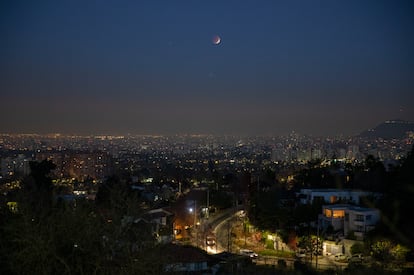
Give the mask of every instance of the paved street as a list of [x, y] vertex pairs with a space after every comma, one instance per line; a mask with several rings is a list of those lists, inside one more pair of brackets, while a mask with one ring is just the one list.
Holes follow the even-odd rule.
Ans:
[[[228, 229], [223, 228], [223, 224], [227, 223], [234, 215], [238, 210], [243, 209], [240, 205], [237, 209], [235, 208], [227, 209], [225, 210], [210, 216], [209, 219], [204, 219], [200, 220], [200, 224], [197, 229], [193, 234], [193, 245], [205, 250], [209, 253], [214, 254], [222, 252], [228, 250], [227, 245], [228, 241], [227, 236]], [[206, 246], [206, 238], [208, 235], [212, 235], [216, 236], [216, 244], [213, 246]]]
[[[228, 251], [237, 254], [240, 248], [235, 245], [232, 239], [232, 228], [234, 219], [237, 219], [238, 210], [230, 209], [210, 218], [205, 224], [205, 228], [209, 228], [216, 237], [216, 245], [211, 247], [205, 246], [205, 241], [199, 235], [199, 244], [203, 244], [200, 247], [211, 253], [219, 253], [224, 251]], [[332, 257], [326, 256], [319, 256], [317, 260], [313, 256], [311, 260], [309, 256], [299, 260], [305, 264], [313, 265], [311, 266], [320, 270], [332, 269], [335, 270], [342, 270], [347, 267], [348, 263], [342, 263], [335, 261]], [[294, 267], [294, 262], [299, 259], [293, 258], [287, 258], [271, 256], [259, 256], [258, 258], [253, 260], [256, 264], [271, 265], [277, 265], [279, 260], [285, 260], [287, 267], [292, 268]]]

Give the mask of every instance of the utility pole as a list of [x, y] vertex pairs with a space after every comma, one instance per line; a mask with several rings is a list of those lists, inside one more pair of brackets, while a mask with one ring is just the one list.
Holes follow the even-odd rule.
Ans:
[[209, 216], [209, 189], [207, 186], [207, 204], [206, 217], [208, 220]]
[[196, 200], [194, 200], [194, 229], [196, 225], [196, 212], [197, 214]]
[[230, 232], [230, 221], [228, 221], [227, 232], [228, 238], [227, 242], [228, 240], [227, 245], [227, 251], [230, 252], [231, 252], [230, 249], [230, 245], [231, 241], [230, 236], [231, 235]]
[[308, 241], [310, 245], [310, 265], [312, 268], [312, 262], [313, 250], [314, 248], [311, 236], [311, 225], [309, 221], [308, 228]]
[[244, 216], [243, 226], [244, 232], [244, 247], [246, 247], [246, 242], [247, 228], [246, 220], [246, 216]]
[[198, 231], [196, 227], [197, 210], [196, 201], [197, 200], [194, 200], [194, 223], [193, 227], [195, 231], [196, 243], [197, 248], [198, 246]]
[[318, 262], [319, 246], [319, 218], [318, 216], [317, 229], [317, 234], [316, 249], [316, 271], [318, 268]]

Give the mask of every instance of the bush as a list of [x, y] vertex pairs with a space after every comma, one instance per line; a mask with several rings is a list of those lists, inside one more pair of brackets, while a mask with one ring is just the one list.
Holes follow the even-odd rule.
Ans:
[[279, 259], [277, 263], [278, 263], [278, 267], [281, 268], [286, 268], [287, 266], [287, 264], [285, 260]]
[[295, 254], [294, 252], [286, 251], [280, 251], [267, 249], [259, 252], [259, 255], [264, 256], [272, 256], [288, 258], [292, 258], [296, 255]]
[[352, 245], [350, 251], [352, 255], [357, 254], [365, 254], [365, 247], [363, 243], [356, 243]]
[[265, 248], [268, 249], [274, 249], [274, 241], [272, 240], [266, 239], [265, 242]]

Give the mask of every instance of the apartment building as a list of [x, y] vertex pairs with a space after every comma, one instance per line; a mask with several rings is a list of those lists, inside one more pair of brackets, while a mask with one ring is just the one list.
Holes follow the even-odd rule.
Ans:
[[334, 231], [338, 232], [343, 234], [343, 236], [347, 236], [352, 233], [353, 233], [356, 239], [361, 240], [364, 238], [365, 233], [375, 228], [375, 225], [379, 222], [380, 216], [380, 211], [377, 209], [361, 207], [353, 205], [345, 204], [335, 204], [333, 205], [324, 205], [322, 208], [322, 214], [319, 215], [319, 225], [321, 229], [327, 229], [330, 225]]
[[347, 189], [302, 189], [296, 194], [300, 204], [313, 204], [314, 202], [331, 203], [331, 204], [338, 203], [348, 203], [357, 205], [360, 204], [361, 198], [368, 196], [379, 196], [379, 194], [372, 192], [359, 190]]

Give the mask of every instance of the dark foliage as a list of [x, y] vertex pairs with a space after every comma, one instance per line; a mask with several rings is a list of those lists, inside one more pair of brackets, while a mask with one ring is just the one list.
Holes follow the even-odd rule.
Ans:
[[[43, 161], [39, 163], [31, 163], [32, 174], [24, 180], [21, 188], [16, 196], [18, 205], [17, 212], [13, 212], [4, 207], [0, 207], [0, 221], [0, 274], [7, 274], [144, 274], [140, 270], [148, 271], [148, 262], [144, 263], [136, 260], [146, 250], [155, 245], [151, 230], [146, 223], [141, 224], [132, 222], [128, 215], [139, 213], [137, 200], [132, 204], [133, 198], [118, 185], [116, 179], [112, 178], [104, 186], [100, 195], [98, 206], [94, 202], [82, 198], [78, 198], [68, 201], [60, 199], [56, 200], [53, 195], [54, 189], [49, 173], [55, 167], [50, 161]], [[117, 219], [108, 219], [108, 214], [117, 214]], [[105, 200], [109, 201], [108, 205]]]

